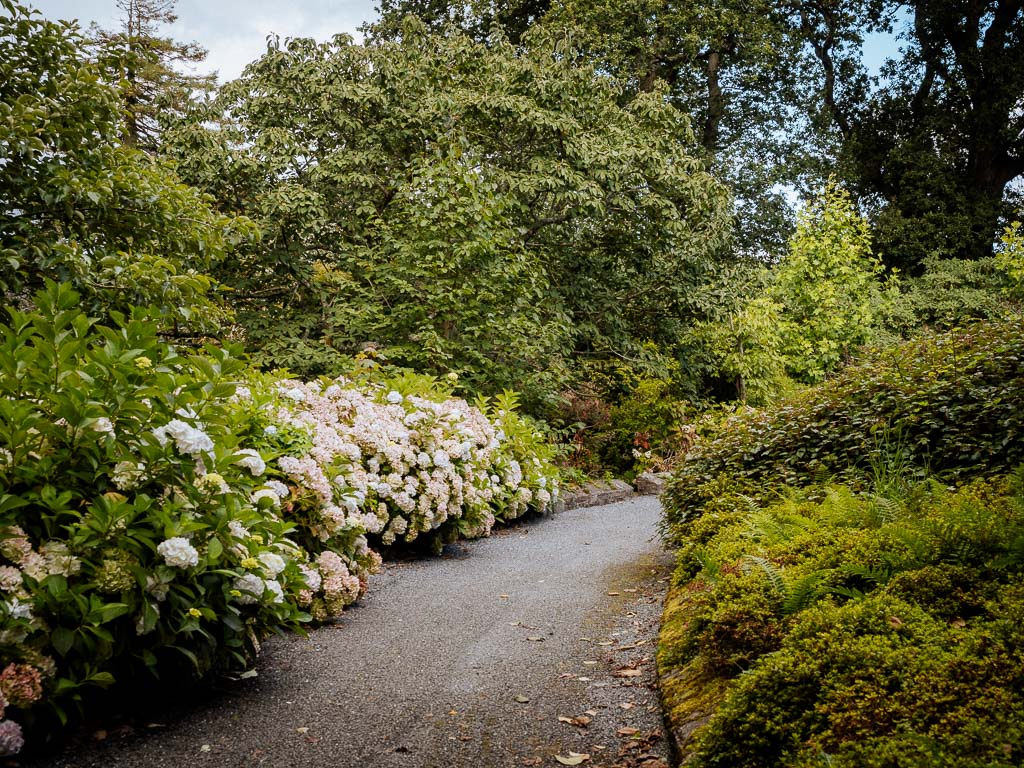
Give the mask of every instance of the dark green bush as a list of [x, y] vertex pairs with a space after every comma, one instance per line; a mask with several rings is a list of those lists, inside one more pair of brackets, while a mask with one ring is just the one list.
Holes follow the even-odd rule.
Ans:
[[701, 766], [748, 766], [930, 766], [939, 765], [1002, 766], [1019, 765], [1024, 716], [1019, 658], [1022, 634], [998, 630], [1008, 622], [1008, 604], [1019, 614], [1020, 588], [1013, 584], [986, 620], [963, 627], [940, 621], [917, 606], [884, 594], [844, 604], [822, 603], [804, 613], [783, 642], [781, 651], [764, 658], [750, 673], [741, 677], [701, 738]]
[[996, 766], [1020, 764], [1019, 737], [1024, 731], [1024, 500], [1019, 476], [1008, 479], [977, 479], [955, 490], [929, 479], [907, 488], [902, 496], [887, 498], [841, 486], [809, 486], [762, 508], [741, 495], [730, 513], [709, 510], [689, 523], [677, 573], [684, 626], [669, 627], [658, 654], [665, 665], [701, 669], [711, 682], [728, 686], [723, 705], [696, 742], [700, 766]]
[[711, 440], [697, 447], [677, 470], [665, 495], [666, 521], [669, 528], [698, 515], [721, 490], [723, 476], [761, 499], [770, 499], [782, 485], [803, 485], [832, 476], [863, 476], [892, 465], [926, 467], [936, 475], [953, 477], [1005, 473], [1024, 459], [1024, 323], [1018, 318], [1009, 321], [987, 322], [868, 353], [865, 358], [823, 385], [800, 393], [769, 409], [743, 412], [729, 419]]

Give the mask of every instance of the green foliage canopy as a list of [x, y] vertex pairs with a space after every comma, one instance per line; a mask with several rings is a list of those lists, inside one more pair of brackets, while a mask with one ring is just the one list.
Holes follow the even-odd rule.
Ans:
[[753, 495], [770, 499], [777, 484], [806, 485], [815, 479], [866, 468], [873, 451], [888, 441], [901, 460], [952, 476], [1007, 472], [1024, 459], [1024, 335], [1019, 317], [987, 322], [870, 352], [864, 359], [818, 387], [795, 394], [764, 410], [752, 410], [731, 418], [713, 439], [699, 444], [678, 469], [665, 496], [666, 517], [670, 524], [697, 516], [720, 491], [720, 480], [725, 476]]
[[343, 35], [321, 45], [310, 40], [271, 41], [267, 53], [223, 89], [219, 106], [234, 120], [229, 129], [210, 131], [197, 124], [181, 126], [170, 143], [181, 174], [214, 194], [225, 209], [245, 213], [260, 221], [263, 242], [224, 269], [235, 290], [240, 319], [261, 360], [308, 372], [331, 369], [339, 356], [372, 341], [394, 362], [435, 374], [454, 371], [476, 389], [514, 386], [533, 399], [563, 380], [564, 353], [592, 356], [628, 355], [647, 339], [671, 346], [692, 309], [690, 287], [722, 250], [728, 234], [728, 196], [687, 149], [694, 142], [687, 120], [652, 92], [622, 107], [613, 81], [574, 61], [572, 50], [557, 37], [537, 33], [523, 50], [498, 37], [486, 45], [463, 35], [431, 36], [413, 19], [399, 41], [359, 46]]
[[72, 27], [47, 21], [10, 0], [2, 0], [0, 19], [0, 156], [6, 161], [0, 164], [0, 288], [7, 303], [24, 301], [49, 278], [69, 282], [78, 290], [86, 307], [95, 312], [126, 311], [131, 305], [154, 306], [167, 321], [185, 321], [202, 326], [220, 314], [208, 294], [213, 284], [206, 273], [233, 243], [253, 235], [246, 221], [214, 212], [200, 193], [182, 184], [168, 168], [119, 143], [120, 119], [117, 91], [103, 82], [83, 54], [83, 41]]

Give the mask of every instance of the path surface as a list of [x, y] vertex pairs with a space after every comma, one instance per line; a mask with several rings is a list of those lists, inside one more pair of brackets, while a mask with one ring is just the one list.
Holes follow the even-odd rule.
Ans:
[[[658, 504], [648, 496], [615, 505], [575, 510], [499, 532], [490, 539], [456, 546], [446, 557], [390, 564], [371, 581], [369, 595], [335, 625], [314, 631], [308, 639], [286, 638], [267, 642], [257, 678], [236, 682], [214, 697], [185, 710], [157, 715], [161, 722], [140, 723], [31, 766], [62, 768], [221, 768], [259, 766], [309, 768], [504, 768], [508, 766], [558, 766], [556, 755], [590, 754], [585, 766], [668, 766], [652, 672], [657, 628], [670, 560], [657, 539]], [[583, 718], [568, 724], [557, 718]]]

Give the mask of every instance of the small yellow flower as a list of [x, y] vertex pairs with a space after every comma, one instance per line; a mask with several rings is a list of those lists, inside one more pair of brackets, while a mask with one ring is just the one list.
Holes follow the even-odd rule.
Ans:
[[152, 368], [153, 364], [151, 359], [145, 356], [139, 356], [134, 361], [135, 366], [140, 370], [144, 371]]
[[236, 589], [232, 589], [229, 593], [231, 597], [241, 597], [242, 595], [241, 591], [240, 591]]
[[203, 615], [200, 610], [195, 608], [190, 608], [188, 612], [189, 616], [195, 618], [199, 618]]
[[259, 561], [255, 558], [249, 557], [242, 560], [240, 564], [243, 568], [248, 569], [254, 569], [259, 567]]

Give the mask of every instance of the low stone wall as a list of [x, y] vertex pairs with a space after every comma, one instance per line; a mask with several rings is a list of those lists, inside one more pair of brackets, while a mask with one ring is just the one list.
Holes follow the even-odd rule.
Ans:
[[555, 512], [578, 508], [604, 505], [619, 502], [636, 495], [660, 495], [670, 474], [666, 473], [645, 473], [637, 477], [635, 487], [624, 481], [617, 479], [606, 481], [593, 481], [579, 489], [564, 491], [555, 506]]
[[556, 512], [576, 508], [597, 506], [619, 502], [636, 495], [635, 489], [627, 482], [618, 479], [607, 481], [594, 481], [576, 490], [563, 492], [556, 506]]

